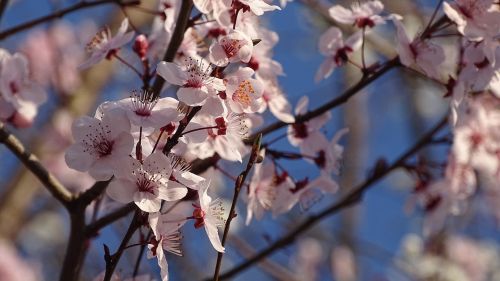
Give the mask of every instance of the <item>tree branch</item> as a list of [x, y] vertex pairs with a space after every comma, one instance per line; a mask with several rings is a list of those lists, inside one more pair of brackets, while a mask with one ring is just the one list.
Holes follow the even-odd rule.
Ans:
[[[255, 141], [253, 145], [251, 153], [245, 171], [241, 172], [237, 179], [235, 183], [235, 187], [231, 206], [227, 221], [225, 227], [222, 240], [222, 245], [224, 246], [226, 242], [228, 235], [231, 223], [236, 214], [235, 210], [240, 191], [245, 182], [247, 177], [253, 166], [256, 162], [259, 156], [260, 149], [261, 145], [262, 135], [259, 135]], [[218, 281], [219, 277], [220, 268], [222, 263], [223, 253], [219, 252], [217, 258], [213, 280]]]
[[[360, 90], [367, 86], [371, 83], [393, 68], [400, 65], [399, 58], [397, 57], [388, 61], [381, 67], [371, 75], [362, 79], [357, 83], [350, 88], [345, 91], [344, 93], [321, 106], [303, 115], [295, 116], [295, 123], [302, 123], [319, 116], [324, 113], [332, 109], [345, 103]], [[282, 121], [278, 121], [265, 127], [259, 130], [250, 136], [245, 142], [247, 144], [251, 144], [256, 137], [260, 134], [266, 135], [272, 132], [281, 128], [285, 127], [290, 124]]]
[[8, 6], [9, 0], [1, 0], [0, 3], [0, 21], [2, 17], [3, 19], [3, 15], [5, 11], [7, 6]]
[[69, 208], [69, 204], [73, 198], [73, 194], [62, 185], [50, 172], [45, 169], [36, 156], [27, 150], [20, 141], [20, 140], [7, 130], [4, 123], [0, 122], [0, 143], [3, 143], [10, 151], [14, 153], [19, 160], [34, 174], [53, 196], [67, 208]]
[[99, 230], [116, 221], [126, 216], [135, 210], [136, 206], [134, 202], [128, 204], [121, 207], [98, 219], [94, 222], [88, 225], [85, 230], [86, 237], [91, 237], [97, 234]]
[[[295, 239], [298, 236], [326, 217], [335, 214], [344, 208], [348, 207], [360, 201], [365, 191], [369, 189], [375, 183], [387, 175], [394, 170], [400, 167], [414, 154], [427, 145], [431, 143], [433, 136], [445, 126], [447, 122], [447, 115], [444, 118], [404, 153], [391, 165], [383, 167], [376, 167], [373, 174], [362, 183], [356, 187], [348, 190], [352, 190], [332, 205], [319, 213], [310, 217], [290, 232], [257, 254], [224, 273], [220, 276], [220, 280], [225, 280], [233, 277], [247, 268], [265, 258], [276, 251], [292, 243]], [[208, 281], [212, 279], [205, 279]]]
[[55, 19], [60, 18], [66, 15], [79, 10], [96, 6], [110, 3], [114, 3], [120, 6], [131, 6], [140, 4], [140, 0], [132, 0], [127, 2], [120, 0], [100, 0], [98, 1], [89, 2], [85, 1], [82, 1], [64, 9], [62, 9], [51, 14], [44, 16], [38, 18], [28, 22], [12, 27], [0, 32], [0, 40], [2, 40], [21, 31], [31, 28], [39, 24]]
[[[175, 28], [170, 41], [169, 45], [165, 54], [162, 61], [172, 62], [183, 40], [185, 31], [188, 26], [189, 18], [193, 5], [192, 0], [183, 0]], [[155, 98], [159, 96], [165, 81], [161, 76], [157, 75], [152, 87], [153, 94]]]

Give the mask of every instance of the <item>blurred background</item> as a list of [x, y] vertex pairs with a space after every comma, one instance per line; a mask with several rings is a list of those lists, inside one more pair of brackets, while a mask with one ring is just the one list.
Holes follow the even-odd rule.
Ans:
[[[294, 244], [277, 252], [263, 262], [240, 274], [233, 280], [342, 280], [500, 280], [495, 273], [474, 279], [458, 262], [448, 258], [428, 261], [423, 258], [422, 211], [413, 204], [412, 190], [415, 186], [414, 179], [402, 170], [397, 170], [366, 192], [361, 203], [324, 220], [298, 239]], [[74, 68], [86, 57], [85, 46], [98, 29], [108, 24], [114, 31], [126, 14], [136, 29], [149, 31], [153, 16], [130, 8], [123, 9], [111, 4], [82, 10], [3, 39], [0, 46], [13, 53], [19, 51], [28, 55], [34, 77], [44, 82], [51, 98], [42, 106], [32, 128], [12, 130], [71, 191], [82, 191], [94, 183], [89, 176], [65, 168], [64, 150], [71, 142], [70, 126], [74, 118], [83, 115], [92, 115], [101, 101], [128, 97], [132, 89], [140, 88], [141, 84], [131, 71], [115, 61], [105, 61], [87, 71], [79, 72]], [[339, 128], [349, 127], [351, 132], [341, 141], [345, 147], [339, 194], [326, 196], [309, 210], [304, 211], [297, 207], [287, 214], [274, 219], [269, 215], [245, 227], [243, 218], [247, 208], [242, 201], [237, 208], [238, 217], [233, 224], [222, 270], [230, 268], [280, 237], [300, 221], [324, 208], [368, 176], [379, 159], [394, 160], [448, 112], [448, 101], [443, 98], [445, 89], [431, 81], [421, 79], [413, 73], [397, 67], [356, 95], [344, 105], [332, 111], [333, 117], [324, 131], [330, 139]], [[59, 203], [50, 196], [40, 184], [4, 146], [0, 146], [0, 281], [15, 280], [2, 278], [2, 272], [13, 265], [33, 272], [35, 280], [57, 280], [69, 233], [68, 215]], [[350, 7], [353, 1], [293, 0], [281, 11], [266, 13], [262, 20], [281, 38], [274, 50], [274, 59], [282, 64], [286, 75], [278, 78], [293, 107], [301, 96], [308, 95], [311, 109], [336, 96], [360, 79], [360, 71], [350, 66], [337, 69], [329, 79], [315, 84], [314, 76], [323, 59], [317, 50], [318, 37], [335, 22], [324, 12], [335, 3]], [[495, 218], [484, 208], [484, 198], [478, 196], [467, 214], [457, 219], [453, 229], [462, 236], [443, 236], [445, 241], [460, 253], [469, 253], [469, 258], [479, 262], [490, 271], [500, 270], [497, 249], [498, 232]], [[212, 275], [216, 254], [203, 232], [195, 230], [190, 224], [183, 228], [185, 257], [168, 255], [171, 280], [199, 280]], [[76, 3], [70, 0], [11, 0], [0, 22], [0, 31]], [[105, 228], [90, 246], [80, 280], [91, 280], [104, 269], [103, 243], [115, 250], [128, 225], [129, 217]], [[415, 32], [422, 31], [439, 1], [400, 0], [383, 2], [387, 12], [404, 16], [406, 26]], [[367, 62], [384, 61], [395, 56], [395, 30], [392, 23], [377, 27], [367, 38]], [[300, 161], [282, 161], [296, 179], [316, 173], [313, 165]], [[130, 276], [138, 253], [138, 247], [127, 250], [117, 269], [123, 277]], [[230, 204], [233, 181], [221, 175], [217, 175], [215, 192]], [[421, 151], [421, 156], [441, 164], [446, 161], [446, 146]], [[140, 273], [150, 273], [159, 281], [159, 271], [155, 260], [143, 260]], [[433, 270], [450, 270], [450, 279], [433, 279], [431, 274], [420, 274]], [[119, 206], [103, 197], [99, 206], [103, 213]], [[236, 176], [242, 169], [239, 165], [222, 162], [224, 169]], [[293, 150], [285, 138], [274, 145], [288, 151]], [[156, 10], [157, 2], [142, 0], [141, 6]], [[270, 113], [265, 113], [265, 125], [276, 120]], [[124, 58], [133, 56], [129, 49], [121, 52]], [[283, 133], [277, 131], [269, 140]]]

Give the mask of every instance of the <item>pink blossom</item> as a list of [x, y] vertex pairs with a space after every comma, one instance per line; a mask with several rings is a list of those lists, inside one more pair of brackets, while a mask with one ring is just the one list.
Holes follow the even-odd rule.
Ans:
[[266, 12], [276, 10], [281, 10], [281, 8], [275, 5], [269, 5], [266, 1], [260, 0], [234, 0], [233, 3], [233, 7], [236, 9], [241, 9], [245, 12], [250, 11], [256, 15], [259, 16], [263, 15], [265, 11]]
[[172, 170], [170, 162], [167, 156], [160, 152], [154, 152], [145, 159], [143, 163], [130, 157], [127, 162], [120, 163], [114, 178], [107, 189], [107, 194], [113, 199], [122, 203], [128, 203], [134, 201], [137, 206], [142, 210], [146, 212], [159, 212], [162, 200], [169, 201], [175, 201], [181, 199], [186, 195], [187, 191], [186, 187], [177, 187], [173, 188], [168, 186], [168, 182], [171, 175]]
[[256, 164], [254, 170], [254, 174], [250, 183], [249, 187], [247, 209], [246, 225], [249, 225], [254, 215], [258, 221], [263, 217], [265, 210], [271, 210], [276, 195], [275, 174], [275, 168], [271, 161], [263, 164]]
[[225, 225], [224, 213], [224, 209], [222, 205], [222, 201], [219, 199], [214, 200], [209, 196], [207, 192], [210, 185], [210, 180], [205, 180], [198, 191], [199, 201], [199, 205], [193, 205], [195, 209], [194, 209], [192, 218], [195, 220], [195, 228], [199, 228], [203, 226], [211, 243], [215, 250], [223, 253], [225, 250], [221, 242], [219, 237], [217, 228]]
[[298, 203], [300, 204], [302, 210], [308, 210], [313, 205], [323, 198], [325, 193], [336, 193], [338, 189], [338, 184], [329, 177], [327, 176], [321, 176], [316, 179], [311, 181], [307, 178], [296, 182], [292, 188], [286, 189], [281, 188], [277, 194], [275, 203], [273, 204], [274, 214], [280, 214], [288, 212], [290, 210]]
[[231, 161], [237, 161], [242, 162], [242, 157], [247, 151], [242, 139], [248, 131], [244, 114], [243, 115], [231, 113], [225, 117], [209, 118], [198, 119], [203, 125], [217, 128], [207, 130], [208, 138], [202, 143], [188, 145], [190, 149], [199, 159], [204, 159], [209, 157], [216, 153], [224, 159]]
[[95, 35], [91, 42], [87, 46], [87, 50], [92, 53], [89, 59], [88, 59], [79, 66], [79, 69], [84, 69], [88, 68], [104, 59], [109, 59], [122, 47], [131, 41], [134, 37], [134, 32], [127, 32], [128, 26], [128, 20], [126, 17], [122, 22], [120, 27], [116, 35], [112, 37], [110, 29], [106, 28]]
[[261, 79], [258, 75], [257, 80], [261, 81], [263, 85], [263, 99], [265, 102], [258, 112], [261, 113], [265, 111], [268, 108], [275, 117], [280, 120], [287, 123], [291, 123], [295, 122], [295, 118], [291, 112], [292, 110], [291, 106], [286, 96], [282, 91], [277, 80], [276, 79], [268, 80]]
[[210, 46], [209, 52], [209, 58], [212, 63], [218, 66], [225, 66], [229, 63], [240, 62], [248, 63], [252, 55], [253, 47], [253, 43], [251, 39], [244, 33], [238, 30], [232, 30], [228, 35], [222, 36]]
[[180, 101], [192, 106], [199, 105], [203, 105], [208, 97], [211, 95], [216, 95], [218, 91], [223, 91], [225, 88], [221, 79], [211, 76], [212, 69], [208, 62], [202, 59], [200, 60], [195, 60], [191, 58], [186, 58], [182, 67], [174, 63], [166, 62], [160, 62], [157, 68], [158, 74], [164, 78], [168, 82], [172, 84], [181, 86], [177, 92], [177, 95]]
[[349, 60], [349, 54], [360, 48], [362, 41], [362, 32], [357, 32], [353, 34], [344, 42], [342, 37], [342, 33], [340, 29], [336, 27], [331, 27], [320, 37], [319, 44], [319, 49], [321, 54], [328, 57], [321, 65], [316, 74], [315, 79], [317, 82], [330, 76], [334, 69], [344, 64]]
[[6, 50], [0, 49], [0, 109], [2, 109], [0, 113], [0, 118], [9, 121], [19, 127], [24, 127], [29, 126], [36, 115], [38, 106], [46, 101], [47, 95], [43, 88], [35, 82], [31, 80], [29, 70], [28, 61], [24, 55], [17, 53], [13, 55], [9, 54]]
[[378, 15], [383, 11], [384, 7], [380, 1], [377, 0], [373, 1], [368, 1], [361, 3], [353, 3], [350, 10], [338, 5], [331, 7], [328, 11], [331, 17], [335, 20], [340, 23], [346, 24], [355, 25], [360, 28], [368, 27], [372, 28], [376, 25], [385, 23], [385, 19]]
[[156, 257], [158, 261], [158, 264], [161, 270], [162, 281], [169, 281], [168, 272], [168, 265], [164, 251], [166, 251], [179, 256], [182, 256], [181, 242], [182, 238], [179, 228], [185, 223], [185, 221], [178, 223], [164, 222], [166, 215], [161, 215], [161, 213], [149, 213], [149, 223], [155, 236], [148, 245], [148, 258]]
[[443, 48], [427, 40], [424, 40], [419, 37], [412, 40], [410, 40], [402, 23], [397, 19], [393, 19], [397, 29], [397, 49], [401, 63], [408, 67], [418, 66], [427, 76], [434, 78], [439, 78], [438, 66], [444, 62], [445, 56]]
[[117, 104], [124, 109], [132, 125], [141, 127], [158, 129], [171, 122], [181, 121], [179, 120], [183, 117], [177, 109], [179, 102], [172, 98], [168, 98], [153, 99], [151, 92], [142, 90], [141, 92], [134, 91], [129, 99], [128, 98], [118, 101]]
[[457, 26], [458, 31], [470, 40], [476, 41], [480, 41], [487, 37], [488, 30], [496, 28], [497, 34], [499, 25], [498, 18], [500, 15], [499, 11], [494, 11], [493, 8], [494, 0], [455, 0], [451, 3], [445, 2], [443, 4], [443, 9], [445, 13]]
[[264, 104], [264, 100], [262, 99], [263, 91], [263, 85], [259, 80], [252, 78], [254, 71], [250, 68], [244, 67], [237, 70], [237, 71], [226, 76], [224, 80], [226, 87], [226, 102], [231, 110], [236, 113], [254, 113], [260, 110]]
[[117, 163], [121, 163], [132, 151], [134, 141], [130, 131], [130, 123], [122, 110], [116, 109], [111, 109], [104, 112], [102, 119], [94, 118], [86, 116], [81, 117], [74, 122], [72, 128], [72, 134], [76, 142], [67, 149], [65, 157], [66, 162], [70, 168], [83, 172], [87, 171], [97, 180], [108, 180], [114, 173], [114, 168]]
[[[328, 141], [324, 135], [320, 130], [328, 121], [332, 115], [328, 112], [306, 122], [296, 123], [288, 126], [288, 141], [294, 146], [298, 146], [303, 154], [313, 156], [318, 152], [328, 146]], [[295, 111], [295, 115], [301, 115], [306, 113], [309, 100], [307, 96], [303, 96], [298, 102]]]

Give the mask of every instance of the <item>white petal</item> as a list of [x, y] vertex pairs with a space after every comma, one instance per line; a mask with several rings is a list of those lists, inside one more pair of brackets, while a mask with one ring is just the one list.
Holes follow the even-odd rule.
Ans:
[[178, 99], [188, 105], [193, 106], [203, 105], [208, 96], [208, 92], [198, 88], [188, 88], [182, 87], [177, 91], [177, 95]]
[[133, 198], [133, 199], [136, 204], [142, 211], [149, 212], [157, 212], [160, 210], [161, 206], [161, 200], [160, 198], [156, 198], [153, 194], [145, 192], [135, 192]]
[[127, 180], [117, 179], [113, 179], [109, 185], [106, 191], [107, 195], [114, 200], [125, 204], [133, 201], [133, 197], [137, 190], [136, 184]]
[[170, 62], [165, 62], [163, 61], [158, 64], [157, 69], [157, 73], [162, 77], [168, 82], [171, 84], [178, 85], [184, 85], [187, 77], [185, 72], [183, 72], [179, 66], [175, 64]]
[[176, 188], [167, 187], [169, 188], [161, 187], [157, 190], [159, 191], [158, 197], [166, 201], [176, 201], [181, 199], [185, 197], [187, 193], [187, 188], [181, 187], [174, 187]]
[[219, 237], [217, 227], [209, 221], [205, 220], [205, 224], [204, 225], [209, 239], [212, 245], [216, 251], [223, 253], [225, 252], [225, 248], [223, 247]]

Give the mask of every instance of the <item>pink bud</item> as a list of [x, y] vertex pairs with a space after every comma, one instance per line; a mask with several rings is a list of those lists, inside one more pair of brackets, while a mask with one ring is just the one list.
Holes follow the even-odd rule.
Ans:
[[145, 35], [141, 34], [136, 37], [133, 45], [133, 49], [136, 54], [142, 59], [144, 59], [148, 50], [149, 44], [147, 39]]

